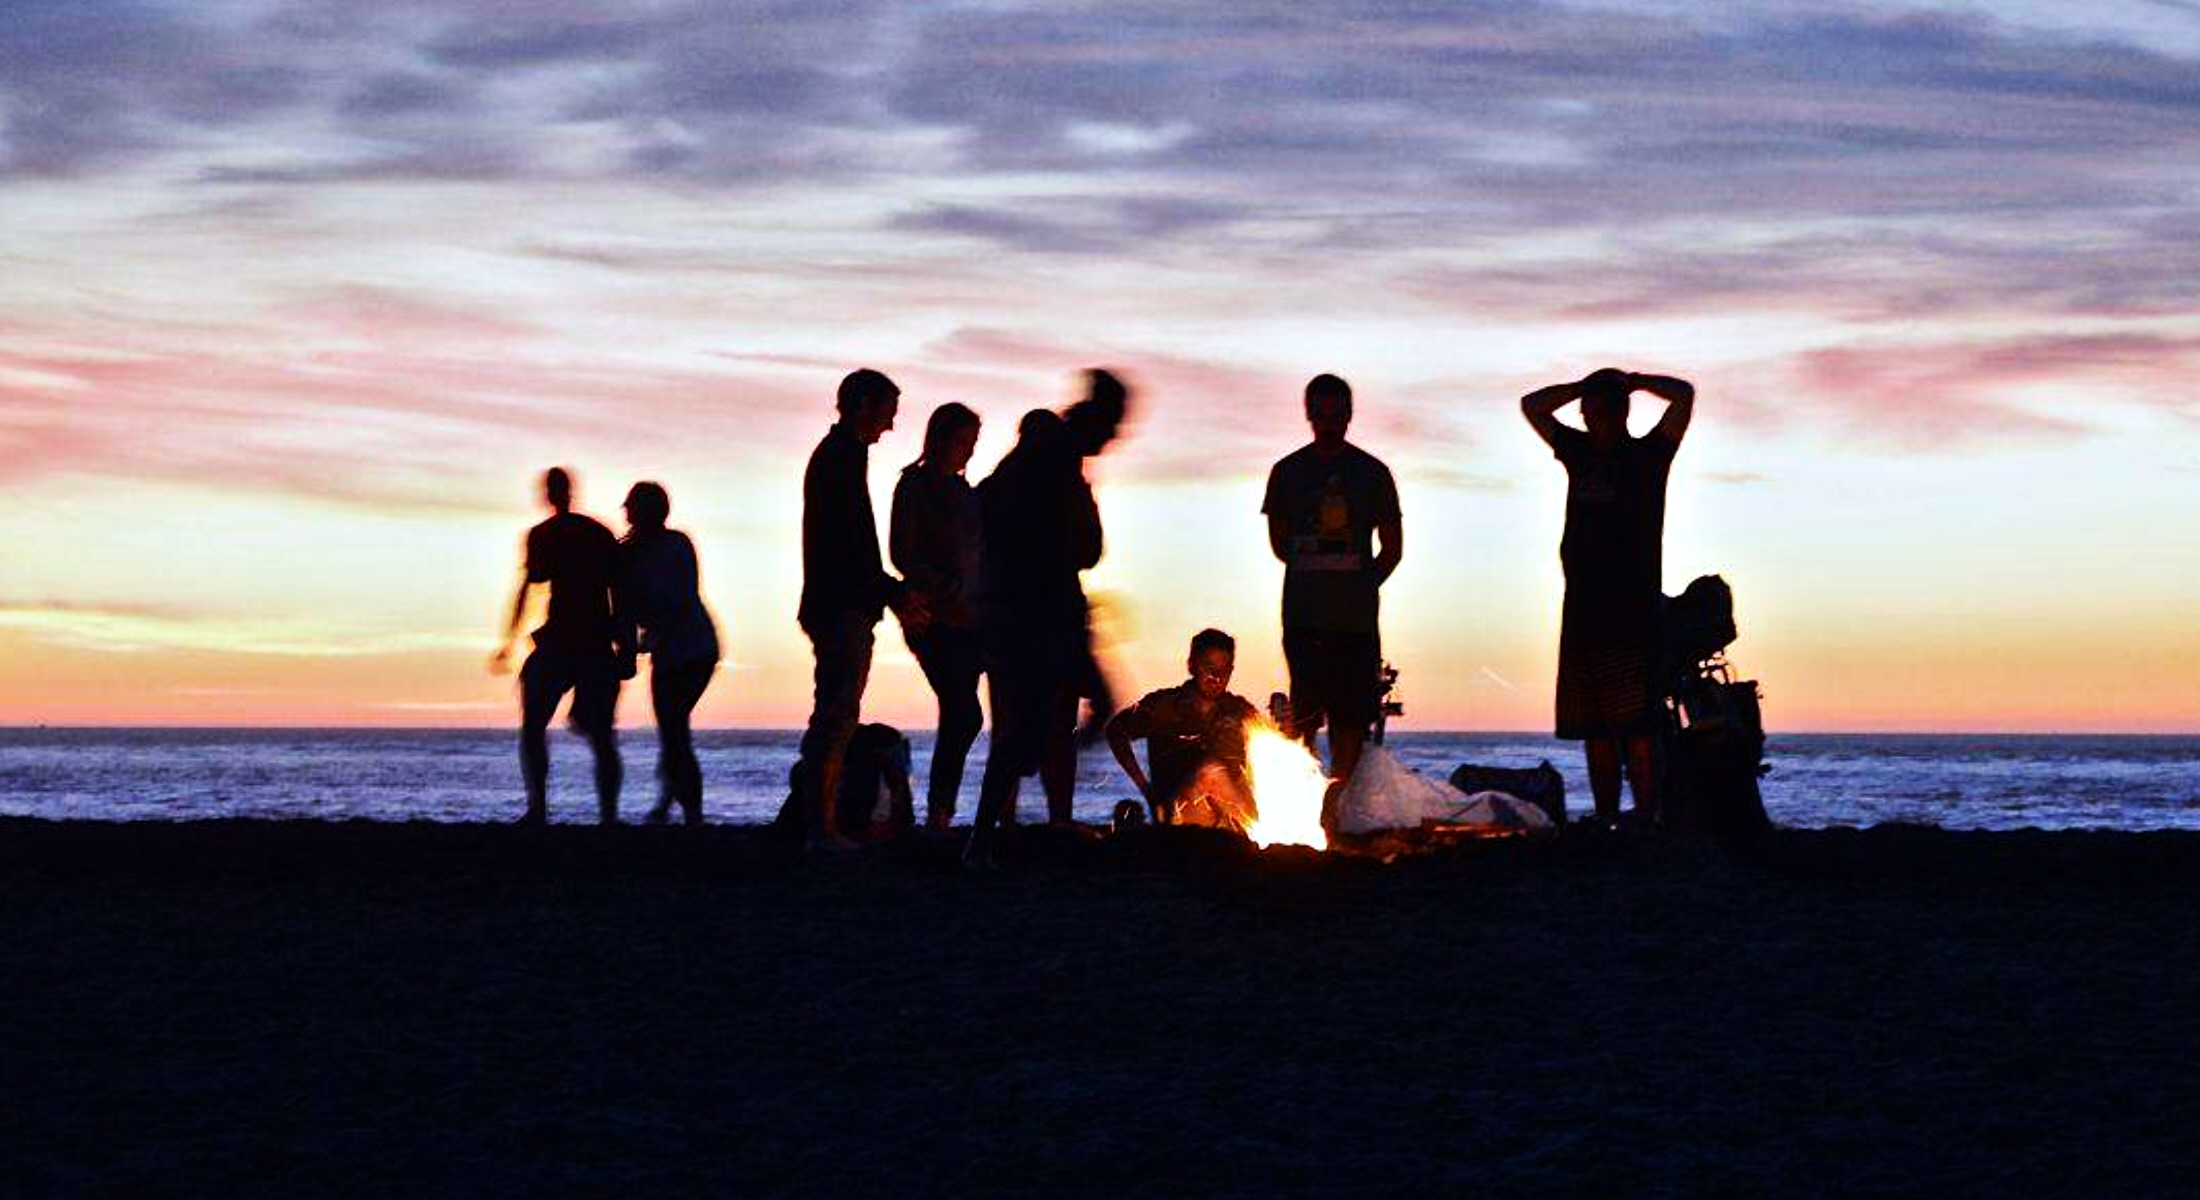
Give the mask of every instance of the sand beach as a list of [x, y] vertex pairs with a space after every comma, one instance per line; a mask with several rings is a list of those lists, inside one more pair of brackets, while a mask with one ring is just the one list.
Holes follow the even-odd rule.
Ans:
[[1391, 863], [1273, 850], [1187, 829], [1076, 844], [1027, 835], [1006, 875], [969, 878], [935, 849], [815, 861], [747, 828], [610, 830], [294, 823], [0, 823], [0, 1167], [12, 1196], [673, 1195], [890, 1197], [1011, 1195], [1366, 1196], [1425, 1194], [2188, 1195], [2200, 1088], [2188, 1032], [2200, 998], [2192, 905], [2200, 835], [1946, 832], [1912, 828], [1782, 833], [1748, 854], [1682, 841], [1579, 836], [1544, 845], [1479, 843]]

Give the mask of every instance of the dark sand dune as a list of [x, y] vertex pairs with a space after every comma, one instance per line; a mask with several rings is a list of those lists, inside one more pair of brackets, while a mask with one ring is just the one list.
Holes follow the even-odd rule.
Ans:
[[1482, 845], [1397, 864], [1253, 851], [1190, 831], [1080, 847], [1028, 844], [1007, 877], [964, 878], [924, 855], [807, 863], [756, 832], [237, 824], [102, 826], [0, 822], [0, 1192], [13, 1196], [1130, 1195], [1347, 1197], [1409, 1194], [2190, 1195], [2200, 1089], [2190, 1034], [2200, 1001], [2194, 903], [2200, 836], [1795, 832], [1744, 858], [1688, 844], [1582, 840], [1548, 846]]

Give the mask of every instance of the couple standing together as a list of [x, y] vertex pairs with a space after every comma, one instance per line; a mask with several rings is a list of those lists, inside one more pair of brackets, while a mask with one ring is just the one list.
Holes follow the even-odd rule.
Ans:
[[638, 654], [651, 655], [651, 698], [660, 741], [660, 797], [648, 815], [651, 823], [663, 823], [676, 805], [688, 825], [701, 825], [703, 784], [692, 736], [691, 714], [716, 672], [721, 652], [714, 623], [701, 598], [696, 551], [686, 534], [667, 528], [671, 499], [661, 484], [635, 483], [624, 501], [629, 530], [622, 540], [595, 519], [574, 511], [572, 480], [563, 468], [551, 468], [543, 477], [543, 500], [553, 513], [526, 535], [522, 572], [501, 645], [490, 661], [493, 672], [506, 671], [534, 588], [548, 589], [547, 612], [519, 675], [522, 713], [520, 755], [527, 798], [523, 826], [547, 822], [548, 726], [560, 703], [570, 693], [569, 723], [592, 745], [600, 822], [617, 823], [623, 770], [614, 727], [621, 682], [634, 677]]

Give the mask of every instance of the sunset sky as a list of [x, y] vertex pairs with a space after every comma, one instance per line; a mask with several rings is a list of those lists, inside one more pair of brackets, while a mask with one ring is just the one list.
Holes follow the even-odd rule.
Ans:
[[[800, 472], [849, 367], [879, 367], [904, 387], [903, 419], [871, 456], [879, 514], [933, 404], [960, 399], [986, 416], [974, 479], [1006, 450], [1018, 414], [1069, 399], [1078, 367], [1114, 364], [1140, 388], [1130, 434], [1096, 470], [1110, 545], [1096, 574], [1126, 691], [1175, 683], [1189, 634], [1212, 623], [1240, 636], [1239, 690], [1258, 698], [1281, 684], [1275, 564], [1257, 511], [1268, 465], [1306, 440], [1298, 389], [1317, 371], [1345, 375], [1359, 394], [1354, 440], [1392, 465], [1405, 509], [1405, 564], [1385, 591], [1385, 649], [1403, 669], [1411, 729], [1548, 729], [1557, 637], [1563, 473], [1518, 415], [1522, 392], [1608, 364], [1695, 380], [1699, 408], [1670, 489], [1666, 583], [1716, 570], [1737, 590], [1739, 667], [1763, 681], [1775, 730], [2200, 730], [2200, 2], [1799, 3], [1209, 3], [4, 0], [0, 24], [0, 723], [499, 725], [514, 720], [510, 681], [486, 673], [544, 466], [571, 466], [583, 506], [612, 523], [630, 481], [659, 479], [698, 545], [729, 664], [699, 713], [705, 725], [794, 725], [807, 712], [808, 649], [795, 630]], [[928, 726], [930, 699], [889, 618], [869, 711]]]

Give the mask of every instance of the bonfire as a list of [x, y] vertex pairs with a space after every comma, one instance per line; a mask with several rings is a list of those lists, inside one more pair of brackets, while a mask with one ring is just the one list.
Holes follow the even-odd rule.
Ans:
[[1257, 812], [1246, 833], [1259, 846], [1295, 845], [1327, 850], [1329, 840], [1321, 822], [1324, 798], [1330, 783], [1315, 757], [1302, 742], [1289, 738], [1264, 720], [1247, 724], [1246, 743], [1249, 780]]

